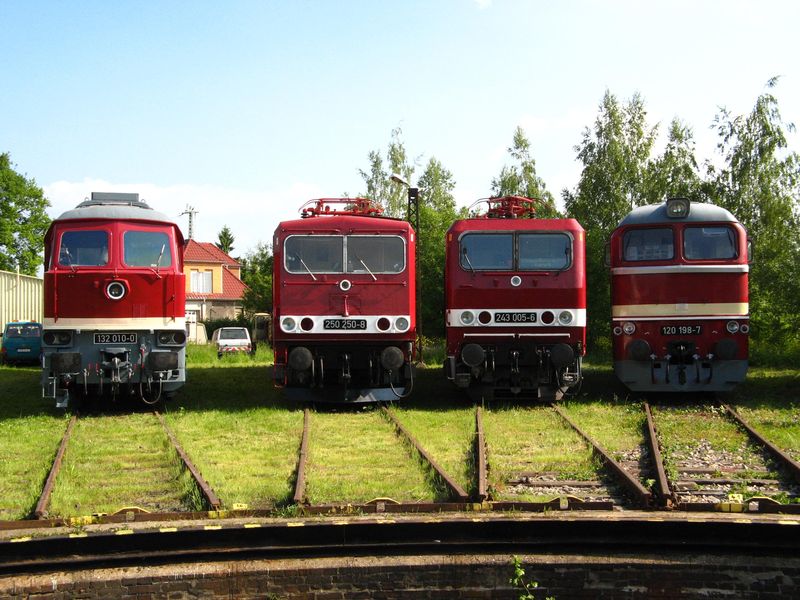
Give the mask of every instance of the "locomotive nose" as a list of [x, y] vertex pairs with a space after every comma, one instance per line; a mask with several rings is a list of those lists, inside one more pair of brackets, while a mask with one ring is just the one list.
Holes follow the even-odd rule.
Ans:
[[288, 363], [291, 368], [296, 371], [304, 371], [310, 368], [313, 361], [313, 357], [311, 351], [305, 347], [295, 347], [289, 352], [288, 359]]

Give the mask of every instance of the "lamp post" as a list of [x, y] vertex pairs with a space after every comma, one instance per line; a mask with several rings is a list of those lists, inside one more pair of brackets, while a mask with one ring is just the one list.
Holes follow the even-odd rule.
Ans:
[[417, 316], [416, 322], [417, 328], [417, 343], [418, 359], [420, 363], [424, 364], [423, 353], [422, 336], [420, 314], [422, 281], [419, 272], [419, 264], [418, 259], [421, 240], [419, 222], [419, 188], [411, 186], [407, 181], [397, 174], [392, 174], [389, 180], [404, 186], [407, 190], [407, 207], [406, 220], [411, 223], [416, 233], [415, 258], [416, 269], [415, 272], [416, 281], [415, 279]]

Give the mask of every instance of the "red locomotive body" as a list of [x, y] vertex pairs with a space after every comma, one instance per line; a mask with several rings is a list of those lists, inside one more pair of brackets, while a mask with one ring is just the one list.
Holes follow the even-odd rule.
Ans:
[[283, 222], [277, 228], [274, 239], [273, 318], [274, 376], [276, 385], [285, 386], [291, 397], [302, 400], [348, 402], [391, 401], [408, 395], [413, 387], [412, 365], [416, 336], [415, 283], [415, 234], [408, 222], [381, 216], [381, 209], [364, 198], [325, 199], [309, 201], [301, 210], [302, 219]]
[[55, 398], [59, 406], [66, 406], [70, 398], [136, 396], [150, 404], [175, 392], [185, 382], [185, 281], [182, 257], [183, 237], [177, 225], [139, 200], [137, 194], [110, 194], [92, 193], [92, 198], [63, 214], [53, 222], [45, 237], [44, 311], [42, 340], [43, 356], [43, 396]]
[[748, 304], [748, 243], [746, 231], [730, 212], [717, 206], [675, 198], [663, 204], [639, 207], [626, 216], [611, 236], [610, 253], [614, 369], [620, 380], [633, 391], [726, 391], [745, 378], [748, 364], [749, 309]]
[[488, 199], [489, 211], [481, 217], [456, 221], [446, 235], [445, 299], [447, 340], [446, 374], [448, 378], [476, 399], [519, 395], [550, 399], [562, 395], [581, 381], [581, 363], [585, 350], [586, 305], [585, 236], [583, 228], [573, 219], [535, 219], [533, 200], [519, 196]]

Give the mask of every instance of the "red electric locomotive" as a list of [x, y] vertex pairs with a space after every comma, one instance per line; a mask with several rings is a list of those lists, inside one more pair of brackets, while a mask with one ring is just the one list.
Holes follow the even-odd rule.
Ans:
[[633, 391], [709, 392], [726, 391], [745, 378], [748, 365], [749, 308], [748, 303], [749, 242], [744, 228], [729, 211], [714, 205], [673, 198], [662, 204], [637, 207], [623, 219], [611, 236], [610, 254], [614, 369], [620, 380]]
[[455, 385], [466, 390], [475, 399], [509, 396], [537, 397], [546, 400], [560, 397], [581, 382], [581, 359], [585, 352], [586, 302], [585, 250], [584, 230], [575, 219], [535, 219], [535, 201], [529, 198], [509, 196], [487, 199], [488, 209], [484, 215], [455, 222], [448, 231], [446, 242], [445, 297], [447, 340], [446, 375]]
[[286, 386], [289, 396], [299, 400], [361, 403], [391, 401], [407, 396], [413, 386], [413, 363], [416, 334], [415, 286], [415, 234], [408, 222], [382, 216], [382, 209], [365, 198], [325, 198], [311, 201], [301, 208], [301, 219], [280, 223], [274, 235], [273, 322], [274, 376], [277, 386]]
[[92, 193], [92, 197], [54, 220], [45, 237], [44, 312], [42, 339], [43, 397], [55, 398], [58, 407], [66, 407], [70, 399], [136, 397], [149, 404], [171, 395], [185, 383], [185, 281], [182, 256], [183, 237], [177, 225], [166, 216], [153, 210], [135, 194]]

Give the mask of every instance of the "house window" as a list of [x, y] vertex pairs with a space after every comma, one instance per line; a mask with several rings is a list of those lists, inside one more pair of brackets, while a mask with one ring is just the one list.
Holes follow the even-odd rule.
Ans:
[[191, 270], [191, 292], [195, 293], [206, 294], [212, 293], [213, 285], [213, 271], [203, 271]]

